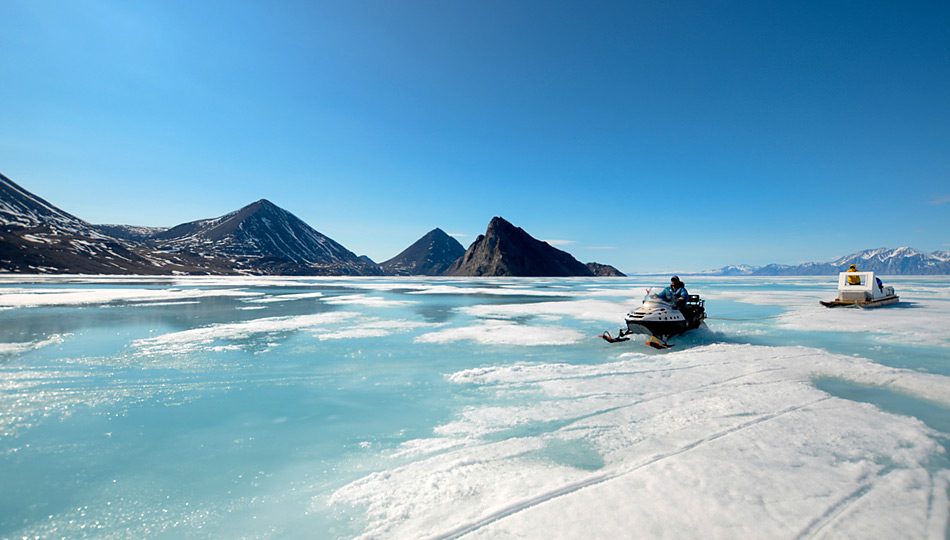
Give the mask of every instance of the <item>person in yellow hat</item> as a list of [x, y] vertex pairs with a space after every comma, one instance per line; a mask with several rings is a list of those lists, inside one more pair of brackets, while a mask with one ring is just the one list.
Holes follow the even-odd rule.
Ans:
[[857, 273], [858, 271], [855, 264], [851, 264], [848, 270], [849, 274], [847, 277], [847, 281], [849, 285], [861, 285], [861, 277]]

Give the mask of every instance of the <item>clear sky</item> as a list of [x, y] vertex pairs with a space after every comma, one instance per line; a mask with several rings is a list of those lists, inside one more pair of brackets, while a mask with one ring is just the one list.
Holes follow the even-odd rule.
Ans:
[[468, 246], [496, 214], [581, 259], [611, 264], [627, 272], [700, 270], [727, 265], [824, 261], [866, 248], [909, 246], [928, 251], [950, 250], [950, 2], [762, 1], [356, 1], [0, 1], [0, 172], [61, 208], [91, 222], [165, 226], [224, 214], [266, 197], [355, 252], [382, 262], [438, 226]]

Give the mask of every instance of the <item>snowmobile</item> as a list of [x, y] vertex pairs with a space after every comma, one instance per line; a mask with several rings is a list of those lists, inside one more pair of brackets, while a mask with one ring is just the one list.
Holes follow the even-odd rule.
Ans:
[[641, 306], [625, 316], [626, 329], [620, 329], [618, 337], [614, 338], [606, 331], [601, 337], [610, 342], [627, 341], [630, 334], [642, 334], [651, 336], [645, 344], [658, 349], [665, 349], [673, 346], [668, 343], [669, 338], [697, 328], [702, 324], [706, 317], [704, 302], [698, 295], [689, 295], [683, 307], [678, 309], [659, 293], [653, 292], [649, 288]]

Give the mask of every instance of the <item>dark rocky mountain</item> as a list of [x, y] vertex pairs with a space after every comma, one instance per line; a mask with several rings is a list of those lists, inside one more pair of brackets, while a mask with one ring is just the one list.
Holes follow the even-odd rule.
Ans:
[[61, 210], [0, 175], [0, 271], [31, 273], [154, 274], [237, 274], [338, 275], [380, 275], [382, 270], [367, 258], [360, 258], [334, 241], [316, 231], [290, 213], [265, 200], [259, 201], [224, 216], [187, 223], [169, 229], [112, 225], [95, 226]]
[[9, 229], [23, 230], [44, 226], [56, 231], [70, 234], [97, 235], [94, 227], [88, 223], [70, 214], [63, 211], [37, 196], [24, 189], [5, 176], [0, 173], [0, 226]]
[[202, 257], [224, 256], [228, 258], [232, 267], [239, 272], [290, 275], [381, 275], [382, 271], [371, 261], [361, 258], [338, 243], [315, 230], [294, 215], [264, 199], [217, 218], [200, 220], [179, 225], [150, 236], [146, 241], [162, 251], [193, 254]]
[[749, 275], [772, 276], [810, 275], [833, 275], [845, 270], [853, 263], [862, 271], [871, 271], [883, 275], [935, 275], [950, 274], [950, 253], [938, 251], [931, 253], [924, 252], [908, 247], [902, 247], [896, 249], [882, 248], [866, 250], [845, 256], [830, 262], [812, 262], [795, 265], [785, 265], [771, 264], [759, 267], [747, 266], [728, 266], [706, 273], [717, 275]]
[[434, 276], [441, 275], [457, 260], [465, 254], [465, 248], [456, 240], [437, 227], [425, 235], [396, 256], [380, 264], [380, 266], [387, 275], [425, 275]]
[[611, 265], [607, 265], [594, 262], [590, 262], [585, 264], [593, 274], [598, 277], [625, 277], [626, 275]]
[[98, 224], [94, 227], [105, 235], [115, 238], [140, 242], [144, 242], [149, 240], [156, 235], [168, 230], [168, 227], [153, 227], [124, 225], [102, 224]]
[[[39, 273], [134, 274], [158, 275], [187, 274], [359, 275], [382, 275], [385, 271], [366, 256], [358, 256], [288, 212], [264, 199], [218, 218], [198, 220], [169, 228], [120, 225], [93, 225], [62, 210], [0, 175], [0, 272]], [[455, 240], [437, 228], [385, 264], [387, 273], [402, 275], [509, 276], [571, 276], [622, 275], [615, 268], [595, 263], [584, 265], [569, 254], [536, 239], [501, 218], [494, 218], [485, 232], [466, 250]]]
[[493, 217], [485, 234], [478, 237], [465, 252], [444, 274], [451, 276], [516, 276], [549, 277], [594, 276], [593, 272], [585, 265], [566, 252], [562, 251], [532, 237], [522, 229], [513, 225], [500, 217]]
[[[207, 273], [208, 263], [180, 255], [156, 253], [146, 246], [110, 236], [87, 222], [59, 209], [43, 199], [27, 191], [0, 173], [0, 271], [24, 273], [154, 274], [185, 273]], [[217, 273], [229, 273], [226, 266], [215, 269]]]

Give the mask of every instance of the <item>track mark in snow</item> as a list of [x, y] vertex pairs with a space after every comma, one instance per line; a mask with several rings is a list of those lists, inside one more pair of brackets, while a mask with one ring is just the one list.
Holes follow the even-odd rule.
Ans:
[[[634, 472], [668, 458], [682, 454], [705, 444], [745, 429], [815, 405], [832, 398], [824, 397], [806, 404], [787, 408], [723, 430], [666, 453], [659, 454], [644, 462], [629, 468], [592, 476], [585, 480], [572, 483], [513, 504], [490, 514], [472, 523], [464, 524], [449, 531], [433, 536], [433, 540], [450, 540], [460, 538], [485, 526], [522, 511], [591, 486], [599, 484]], [[830, 512], [851, 500], [861, 496], [863, 491], [837, 504]]]
[[828, 525], [838, 516], [854, 504], [871, 490], [873, 486], [873, 482], [869, 482], [862, 485], [857, 489], [834, 504], [823, 514], [814, 520], [800, 533], [795, 538], [795, 540], [802, 540], [808, 538], [814, 538], [822, 529]]

